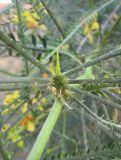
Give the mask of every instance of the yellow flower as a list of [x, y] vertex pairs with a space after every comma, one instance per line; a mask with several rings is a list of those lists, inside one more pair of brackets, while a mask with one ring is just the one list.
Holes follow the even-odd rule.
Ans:
[[46, 25], [45, 24], [41, 24], [37, 27], [40, 29], [44, 31], [47, 31], [48, 30]]
[[7, 108], [3, 110], [1, 114], [4, 115], [8, 114], [10, 110]]
[[94, 29], [96, 31], [98, 31], [100, 27], [98, 22], [97, 21], [97, 16], [95, 16], [94, 15], [93, 20], [90, 24], [86, 24], [84, 28], [84, 33], [88, 39], [90, 43], [93, 43], [93, 33]]
[[21, 138], [20, 137], [18, 134], [13, 134], [13, 136], [11, 136], [12, 143], [13, 141], [14, 143]]
[[11, 104], [11, 110], [13, 110], [17, 108], [17, 105], [13, 104], [12, 106]]
[[22, 14], [22, 17], [24, 17], [28, 19], [31, 17], [34, 19], [36, 19], [36, 20], [40, 18], [37, 14], [37, 13], [33, 11], [34, 12], [31, 12], [27, 10], [28, 11], [24, 11]]
[[31, 103], [33, 104], [37, 104], [38, 102], [39, 101], [35, 98], [33, 98]]
[[27, 21], [26, 24], [27, 22], [27, 26], [29, 29], [33, 29], [38, 27], [38, 23], [33, 17], [29, 16], [28, 16], [26, 20]]
[[26, 130], [32, 132], [35, 130], [35, 124], [33, 122], [29, 121], [26, 126]]
[[22, 148], [24, 147], [24, 142], [25, 141], [21, 140], [16, 143], [17, 147]]
[[85, 35], [89, 34], [91, 30], [90, 29], [89, 25], [87, 24], [86, 24], [84, 29], [84, 33]]
[[43, 97], [41, 100], [41, 103], [44, 104], [47, 102], [46, 98]]
[[16, 91], [11, 94], [6, 95], [3, 103], [5, 105], [9, 105], [11, 103], [20, 96], [20, 95], [19, 91]]
[[88, 34], [87, 37], [90, 43], [92, 44], [93, 42], [93, 38], [92, 34]]
[[95, 21], [94, 21], [91, 26], [91, 30], [99, 30], [99, 23]]
[[12, 95], [12, 98], [15, 99], [19, 97], [20, 96], [20, 92], [19, 91], [15, 91]]
[[28, 103], [24, 103], [24, 104], [21, 108], [21, 112], [24, 113], [27, 111]]
[[12, 21], [13, 23], [18, 24], [19, 20], [18, 22], [18, 16], [16, 15], [12, 15]]
[[42, 112], [43, 110], [44, 112], [44, 109], [42, 105], [39, 105], [38, 108], [38, 110]]
[[11, 95], [6, 95], [3, 103], [5, 105], [9, 105], [13, 100]]
[[40, 18], [37, 14], [36, 12], [24, 11], [22, 14], [23, 17], [25, 17], [25, 19], [28, 29], [34, 29], [39, 27], [38, 21], [36, 21], [40, 19]]
[[[17, 147], [22, 148], [24, 147], [24, 141], [23, 140], [20, 140], [22, 137], [19, 134], [13, 134], [12, 136], [10, 136], [10, 138], [12, 140], [13, 143], [16, 143]], [[18, 141], [18, 142], [17, 141]], [[16, 142], [17, 142], [17, 143]]]
[[[26, 23], [28, 28], [31, 29], [36, 28], [40, 25], [38, 25], [38, 21], [36, 21], [40, 19], [40, 18], [37, 14], [36, 12], [31, 12], [28, 10], [23, 12], [22, 11], [21, 16], [26, 19], [25, 20]], [[12, 21], [13, 23], [18, 24], [19, 23], [18, 16], [14, 15], [13, 14]]]
[[31, 132], [35, 130], [35, 125], [33, 116], [30, 114], [29, 114], [25, 116], [20, 122], [21, 127], [24, 127], [26, 130]]
[[11, 126], [8, 124], [4, 124], [1, 129], [2, 132], [4, 132]]

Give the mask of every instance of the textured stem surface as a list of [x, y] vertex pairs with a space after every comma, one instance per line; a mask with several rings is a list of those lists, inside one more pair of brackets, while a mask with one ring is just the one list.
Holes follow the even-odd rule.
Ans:
[[31, 151], [26, 160], [40, 160], [41, 157], [44, 150], [49, 139], [54, 127], [59, 116], [62, 109], [62, 105], [60, 101], [57, 99], [56, 98], [53, 106], [43, 126], [37, 138]]

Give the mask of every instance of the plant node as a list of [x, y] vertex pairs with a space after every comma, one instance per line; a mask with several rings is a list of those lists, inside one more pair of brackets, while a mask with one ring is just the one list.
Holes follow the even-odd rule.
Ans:
[[64, 76], [60, 74], [55, 74], [52, 79], [51, 85], [50, 89], [51, 88], [52, 95], [53, 94], [55, 95], [59, 98], [63, 98], [61, 97], [66, 98], [69, 94], [69, 90], [68, 79]]

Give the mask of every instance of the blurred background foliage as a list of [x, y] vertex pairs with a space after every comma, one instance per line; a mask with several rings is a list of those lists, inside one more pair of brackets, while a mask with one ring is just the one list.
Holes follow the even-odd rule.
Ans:
[[[13, 0], [13, 3], [5, 8], [0, 10], [0, 30], [5, 32], [23, 48], [46, 66], [50, 68], [51, 71], [54, 71], [55, 61], [55, 56], [50, 55], [54, 49], [61, 44], [64, 39], [71, 34], [74, 30], [93, 11], [95, 11], [90, 20], [83, 24], [71, 38], [70, 40], [59, 48], [61, 67], [62, 73], [80, 64], [87, 62], [96, 57], [104, 54], [119, 47], [121, 43], [121, 0], [112, 3], [98, 12], [97, 8], [105, 5], [108, 1], [104, 0], [54, 0], [22, 0], [18, 2]], [[121, 154], [118, 149], [121, 138], [121, 132], [117, 128], [116, 130], [103, 124], [88, 113], [73, 100], [69, 100], [69, 104], [73, 107], [73, 111], [66, 107], [65, 107], [54, 130], [44, 154], [47, 159], [62, 159], [64, 152], [66, 159], [80, 159], [80, 150], [82, 153], [82, 159], [108, 160], [118, 160], [121, 158]], [[8, 85], [7, 87], [8, 91], [6, 93], [0, 108], [0, 128], [1, 126], [0, 138], [8, 152], [9, 156], [14, 160], [25, 159], [36, 138], [36, 137], [46, 118], [53, 102], [53, 96], [47, 86], [42, 83], [38, 91], [38, 85], [30, 83], [23, 85], [24, 89], [20, 91], [16, 90], [17, 84], [12, 92]], [[69, 77], [73, 79], [77, 77], [80, 79], [106, 78], [113, 77], [121, 77], [121, 57], [116, 57], [100, 63], [100, 64], [92, 66], [83, 71], [74, 74]], [[0, 41], [0, 58], [11, 57], [15, 57], [21, 61], [21, 65], [17, 68], [21, 69], [17, 73], [9, 71], [9, 69], [0, 68], [1, 78], [4, 82], [4, 78], [13, 76], [15, 77], [31, 75], [33, 77], [49, 78], [47, 73], [43, 73], [33, 65], [28, 62], [12, 49]], [[99, 101], [84, 95], [82, 96], [86, 106], [90, 108], [94, 113], [107, 120], [112, 122], [119, 123], [121, 120], [121, 112], [116, 109], [112, 108], [108, 105], [103, 104]], [[81, 86], [84, 90], [89, 91], [95, 95], [103, 97], [116, 103], [121, 104], [121, 91], [118, 83], [116, 88], [108, 88], [90, 85]], [[116, 145], [111, 146], [112, 142]]]

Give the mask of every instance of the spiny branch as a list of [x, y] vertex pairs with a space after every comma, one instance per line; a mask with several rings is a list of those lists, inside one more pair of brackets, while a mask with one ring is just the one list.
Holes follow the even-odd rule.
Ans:
[[98, 63], [103, 62], [103, 61], [111, 58], [114, 57], [121, 55], [121, 47], [120, 47], [116, 49], [111, 51], [108, 53], [104, 55], [102, 55], [92, 60], [90, 60], [90, 61], [76, 67], [64, 73], [64, 75], [71, 75], [75, 73], [75, 72], [79, 72], [81, 70], [94, 65]]
[[92, 111], [82, 102], [77, 98], [75, 96], [74, 98], [85, 110], [86, 111], [97, 120], [99, 121], [103, 124], [107, 126], [115, 127], [117, 129], [121, 129], [121, 125], [110, 122], [112, 121], [107, 121], [98, 116]]
[[69, 79], [69, 83], [72, 84], [82, 84], [80, 85], [87, 84], [97, 84], [110, 83], [118, 83], [116, 84], [121, 83], [121, 77], [116, 77], [118, 78], [115, 77], [111, 78], [113, 77], [110, 78], [104, 78], [90, 79]]
[[37, 60], [26, 52], [25, 49], [22, 49], [21, 46], [20, 46], [17, 44], [4, 33], [1, 31], [0, 32], [0, 39], [4, 42], [9, 46], [11, 47], [19, 53], [17, 54], [19, 54], [28, 60], [33, 64], [39, 68], [41, 68], [39, 69], [43, 71], [44, 72], [48, 72], [46, 73], [51, 74], [51, 71], [44, 66]]
[[109, 100], [103, 98], [93, 94], [87, 91], [80, 90], [76, 88], [72, 87], [71, 86], [71, 90], [76, 93], [81, 95], [88, 96], [91, 98], [104, 104], [110, 106], [114, 108], [118, 108], [116, 109], [121, 110], [121, 105], [118, 104]]
[[13, 83], [39, 83], [46, 84], [51, 81], [49, 80], [51, 79], [45, 78], [39, 78], [25, 77], [21, 77], [17, 78], [9, 78], [2, 80], [0, 80], [0, 84]]

